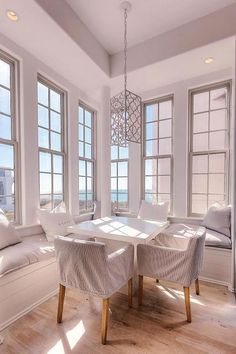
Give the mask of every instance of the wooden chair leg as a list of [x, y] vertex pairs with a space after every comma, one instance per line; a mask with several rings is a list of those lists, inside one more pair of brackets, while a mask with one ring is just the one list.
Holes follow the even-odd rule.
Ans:
[[142, 304], [143, 288], [143, 276], [141, 275], [139, 275], [139, 282], [138, 297], [138, 305], [141, 306]]
[[57, 323], [61, 323], [62, 321], [63, 310], [65, 294], [66, 287], [64, 285], [60, 284], [59, 285], [59, 291], [58, 306], [57, 319]]
[[200, 290], [198, 277], [195, 281], [196, 295], [200, 295]]
[[130, 278], [128, 282], [128, 303], [129, 307], [132, 307], [132, 278]]
[[104, 345], [106, 344], [107, 336], [108, 319], [109, 307], [109, 298], [105, 299], [103, 299], [102, 308], [102, 344]]
[[182, 287], [184, 288], [185, 304], [187, 317], [187, 321], [190, 322], [191, 322], [191, 314], [190, 299], [190, 288], [188, 287]]

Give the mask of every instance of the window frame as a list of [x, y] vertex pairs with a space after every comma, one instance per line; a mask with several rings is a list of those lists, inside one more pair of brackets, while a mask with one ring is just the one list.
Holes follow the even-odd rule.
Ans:
[[[229, 203], [230, 195], [229, 197], [230, 189], [230, 138], [231, 104], [232, 84], [232, 80], [226, 80], [217, 82], [190, 89], [189, 88], [188, 95], [188, 123], [189, 127], [188, 132], [188, 178], [187, 215], [190, 217], [203, 217], [206, 213], [192, 213], [192, 178], [193, 180], [192, 166], [193, 156], [208, 156], [207, 184], [207, 193], [199, 193], [207, 196], [207, 208], [209, 208], [208, 202], [209, 194], [209, 156], [214, 155], [221, 154], [225, 155], [225, 169], [224, 173], [225, 179], [225, 200], [227, 205]], [[225, 131], [226, 137], [226, 145], [225, 149], [215, 150], [209, 150], [209, 140], [208, 143], [208, 150], [193, 152], [193, 124], [194, 108], [193, 110], [194, 99], [193, 101], [194, 94], [204, 93], [209, 91], [209, 110], [197, 113], [208, 113], [222, 109], [223, 108], [212, 110], [210, 108], [210, 91], [225, 87], [227, 90], [227, 95], [228, 93], [226, 108], [227, 112], [226, 119], [226, 127]], [[210, 117], [208, 120], [208, 130], [203, 131], [209, 135], [210, 132], [225, 130], [210, 130]]]
[[[77, 123], [78, 129], [78, 181], [80, 177], [85, 177], [85, 191], [86, 201], [85, 199], [86, 204], [86, 209], [81, 209], [79, 206], [79, 215], [84, 215], [94, 213], [94, 203], [97, 197], [97, 133], [96, 135], [97, 129], [97, 111], [93, 108], [87, 104], [80, 100], [79, 99], [78, 106], [78, 119]], [[80, 123], [79, 118], [79, 112], [80, 106], [83, 110], [85, 115], [85, 110], [91, 113], [91, 159], [84, 157], [79, 156], [79, 142], [82, 142], [85, 146], [85, 129], [86, 125], [84, 123], [85, 121], [83, 116], [83, 124]], [[93, 206], [91, 209], [87, 207], [88, 202], [87, 195], [88, 194], [87, 189], [87, 162], [91, 162], [93, 167], [91, 179], [92, 179]], [[79, 164], [80, 160], [85, 162], [85, 175], [80, 175]], [[83, 141], [79, 139], [79, 124], [83, 125], [84, 138]], [[80, 204], [80, 188], [78, 185], [79, 194], [78, 199]]]
[[[21, 154], [20, 143], [21, 145], [20, 136], [20, 110], [19, 103], [20, 87], [19, 83], [20, 73], [20, 68], [19, 61], [11, 55], [0, 49], [0, 59], [10, 65], [10, 87], [9, 89], [2, 85], [0, 87], [2, 87], [9, 90], [11, 99], [10, 100], [11, 114], [7, 116], [11, 118], [11, 140], [0, 138], [0, 143], [13, 146], [14, 156], [13, 162], [14, 164], [12, 171], [14, 171], [14, 220], [10, 223], [17, 225], [21, 224], [22, 220], [21, 205], [21, 187], [20, 189], [21, 181]], [[8, 198], [8, 195], [3, 196]], [[6, 115], [4, 113], [1, 114]]]
[[[113, 212], [118, 213], [126, 213], [130, 211], [130, 191], [129, 178], [130, 174], [129, 151], [129, 145], [127, 146], [128, 150], [128, 158], [120, 158], [120, 148], [124, 148], [122, 147], [124, 146], [112, 145], [110, 146], [110, 150], [112, 146], [117, 146], [118, 150], [118, 155], [117, 159], [111, 159], [110, 167], [113, 164], [111, 163], [116, 163], [117, 168], [117, 172], [115, 177], [113, 176], [110, 177], [110, 185], [111, 186], [112, 177], [114, 179], [116, 179], [116, 190], [117, 204], [116, 202], [117, 207], [112, 210]], [[127, 178], [127, 208], [119, 208], [118, 194], [122, 194], [118, 192], [118, 182], [119, 178], [121, 178], [123, 177]], [[121, 162], [126, 162], [127, 164], [127, 176], [119, 176], [118, 171], [118, 164]], [[110, 194], [112, 197], [112, 188], [110, 187]], [[112, 204], [112, 198], [111, 199], [111, 206]]]
[[[174, 195], [174, 152], [173, 148], [174, 142], [174, 93], [170, 93], [170, 94], [154, 98], [155, 99], [145, 100], [143, 103], [143, 128], [142, 151], [142, 163], [141, 170], [142, 168], [141, 189], [142, 187], [141, 193], [142, 199], [145, 200], [145, 176], [146, 178], [145, 169], [145, 160], [156, 160], [157, 165], [158, 167], [158, 160], [166, 158], [170, 158], [170, 175], [165, 175], [170, 177], [170, 193], [159, 193], [162, 194], [166, 194], [170, 195], [169, 215], [173, 215], [174, 203], [173, 197]], [[172, 105], [172, 118], [163, 119], [162, 121], [171, 120], [171, 136], [169, 137], [159, 138], [159, 126], [158, 129], [158, 135], [156, 139], [150, 139], [146, 140], [146, 106], [156, 104], [158, 104], [158, 110], [159, 108], [159, 104], [166, 101], [170, 101], [171, 99]], [[171, 154], [159, 155], [159, 147], [158, 150], [158, 155], [146, 156], [146, 141], [155, 140], [159, 143], [159, 139], [165, 139], [170, 137], [171, 141]], [[149, 193], [158, 196], [158, 177], [163, 175], [159, 175], [157, 169], [157, 175], [152, 175], [157, 178], [157, 193]], [[158, 119], [151, 122], [159, 122], [160, 120]]]
[[[37, 90], [38, 88], [38, 83], [40, 83], [52, 90], [59, 94], [61, 98], [60, 106], [61, 126], [61, 151], [54, 150], [50, 148], [39, 147], [39, 139], [38, 142], [38, 174], [39, 178], [38, 182], [39, 188], [39, 206], [41, 210], [40, 203], [41, 195], [51, 195], [51, 208], [46, 208], [42, 210], [52, 210], [56, 207], [53, 201], [53, 196], [58, 194], [53, 193], [53, 184], [54, 186], [53, 178], [54, 174], [57, 174], [53, 172], [53, 155], [63, 156], [63, 163], [62, 165], [63, 169], [62, 174], [57, 173], [63, 177], [62, 190], [62, 199], [67, 205], [68, 201], [68, 194], [67, 183], [68, 179], [67, 164], [67, 106], [67, 92], [56, 84], [39, 73], [38, 72], [37, 79]], [[51, 175], [51, 194], [40, 194], [40, 152], [47, 153], [51, 155], [51, 172], [43, 172]], [[37, 98], [37, 134], [39, 127], [44, 128], [38, 125], [38, 105], [46, 108], [51, 112], [50, 105], [50, 92], [49, 95], [48, 107], [38, 102], [38, 95]], [[49, 131], [49, 146], [51, 145], [50, 143], [51, 139], [50, 135], [51, 129], [51, 124], [50, 113], [49, 115], [49, 126], [47, 130]]]

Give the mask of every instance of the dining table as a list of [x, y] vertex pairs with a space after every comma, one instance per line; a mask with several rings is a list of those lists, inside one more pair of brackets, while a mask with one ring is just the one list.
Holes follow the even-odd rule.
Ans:
[[154, 238], [158, 236], [162, 231], [168, 227], [169, 223], [170, 222], [166, 221], [150, 220], [132, 217], [118, 216], [106, 216], [98, 219], [86, 221], [76, 224], [69, 226], [67, 229], [68, 232], [77, 235], [81, 238], [96, 238], [110, 240], [127, 242], [134, 245], [134, 268], [133, 287], [133, 291], [136, 292], [138, 287], [137, 260], [137, 244], [145, 244]]

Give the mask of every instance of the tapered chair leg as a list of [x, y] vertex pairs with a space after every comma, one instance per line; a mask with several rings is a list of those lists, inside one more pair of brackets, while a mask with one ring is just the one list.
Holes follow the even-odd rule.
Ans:
[[140, 306], [142, 305], [143, 289], [143, 276], [141, 275], [139, 275], [139, 282], [138, 297], [138, 305]]
[[197, 278], [195, 281], [196, 295], [200, 295], [200, 292], [199, 281]]
[[129, 279], [128, 284], [128, 303], [129, 307], [132, 307], [132, 279], [133, 278]]
[[188, 287], [182, 287], [184, 288], [185, 304], [187, 317], [187, 321], [190, 322], [191, 322], [191, 314], [190, 299], [190, 288]]
[[105, 299], [103, 299], [102, 308], [102, 344], [104, 345], [106, 344], [107, 336], [108, 319], [109, 307], [109, 298]]
[[59, 293], [58, 306], [57, 319], [57, 323], [61, 323], [62, 321], [63, 310], [65, 294], [66, 287], [64, 285], [60, 284], [59, 285]]

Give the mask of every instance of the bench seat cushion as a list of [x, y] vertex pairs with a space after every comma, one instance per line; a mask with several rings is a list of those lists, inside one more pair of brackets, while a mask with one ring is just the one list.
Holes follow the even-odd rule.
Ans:
[[0, 277], [1, 277], [12, 271], [16, 270], [31, 264], [54, 257], [55, 254], [53, 242], [48, 242], [44, 234], [36, 235], [23, 238], [23, 242], [20, 243], [13, 246], [10, 246], [0, 251]]
[[227, 249], [231, 249], [232, 247], [231, 243], [231, 239], [223, 234], [220, 233], [209, 229], [206, 229], [206, 241], [205, 245], [209, 247], [215, 247]]

